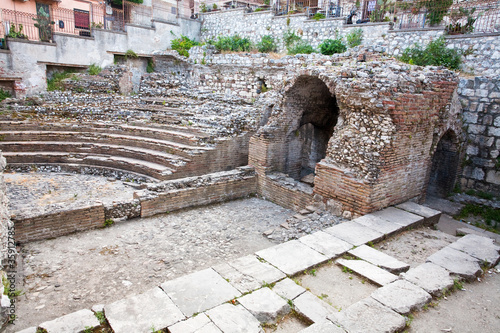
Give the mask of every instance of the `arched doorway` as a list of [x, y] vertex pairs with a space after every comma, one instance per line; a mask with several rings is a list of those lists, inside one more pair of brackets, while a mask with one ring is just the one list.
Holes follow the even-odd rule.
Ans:
[[432, 159], [432, 163], [429, 180], [427, 191], [427, 196], [445, 197], [452, 192], [456, 182], [459, 160], [458, 141], [457, 137], [453, 131], [449, 130], [443, 135], [439, 141], [435, 152]]
[[294, 85], [287, 93], [285, 101], [285, 108], [288, 114], [293, 118], [287, 130], [286, 143], [286, 159], [283, 171], [291, 177], [297, 180], [302, 180], [309, 175], [313, 175], [315, 171], [316, 163], [325, 157], [329, 139], [331, 137], [338, 118], [339, 110], [335, 96], [332, 95], [324, 82], [317, 77], [305, 76], [301, 76], [296, 81]]

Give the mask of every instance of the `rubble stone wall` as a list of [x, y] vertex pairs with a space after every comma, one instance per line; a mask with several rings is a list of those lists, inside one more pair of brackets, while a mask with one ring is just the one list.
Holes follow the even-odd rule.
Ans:
[[500, 79], [489, 79], [482, 77], [474, 78], [461, 78], [458, 90], [463, 108], [463, 119], [467, 134], [466, 157], [462, 160], [463, 170], [461, 177], [462, 189], [472, 189], [494, 193], [500, 193]]
[[7, 261], [8, 249], [7, 247], [8, 243], [7, 241], [9, 228], [13, 226], [13, 224], [10, 218], [10, 215], [8, 207], [8, 199], [6, 195], [6, 187], [4, 179], [3, 172], [6, 166], [6, 161], [0, 151], [0, 270], [7, 264], [6, 259]]

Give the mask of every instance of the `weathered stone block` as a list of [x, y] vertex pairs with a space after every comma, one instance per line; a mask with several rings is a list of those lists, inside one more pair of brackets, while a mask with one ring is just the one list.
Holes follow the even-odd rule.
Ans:
[[278, 319], [286, 314], [291, 310], [290, 307], [286, 301], [268, 288], [262, 288], [257, 290], [238, 299], [238, 302], [250, 312], [255, 317], [262, 323], [274, 323]]
[[412, 311], [419, 309], [429, 302], [432, 298], [431, 295], [421, 288], [405, 280], [398, 280], [387, 285], [379, 289], [372, 293], [371, 297], [388, 307], [401, 314], [407, 314]]

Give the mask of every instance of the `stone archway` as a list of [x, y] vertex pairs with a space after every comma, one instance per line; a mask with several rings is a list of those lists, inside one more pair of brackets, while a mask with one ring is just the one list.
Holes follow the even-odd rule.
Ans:
[[300, 76], [295, 83], [287, 92], [285, 96], [284, 106], [286, 113], [293, 117], [287, 130], [285, 140], [286, 144], [285, 153], [284, 173], [297, 180], [303, 180], [311, 184], [313, 183], [312, 178], [306, 176], [314, 174], [316, 165], [319, 161], [325, 157], [329, 139], [331, 137], [338, 118], [339, 110], [335, 96], [331, 94], [325, 83], [317, 77], [307, 76]]
[[456, 135], [452, 130], [448, 130], [441, 138], [438, 143], [436, 150], [433, 156], [428, 185], [427, 190], [427, 196], [446, 197], [451, 191], [452, 193], [456, 181], [459, 163], [460, 157], [459, 159], [458, 139]]

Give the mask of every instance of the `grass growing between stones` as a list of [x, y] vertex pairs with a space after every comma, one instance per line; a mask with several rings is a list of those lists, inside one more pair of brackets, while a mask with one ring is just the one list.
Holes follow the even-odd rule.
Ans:
[[477, 220], [474, 224], [476, 226], [491, 232], [500, 233], [500, 209], [497, 209], [486, 206], [475, 204], [467, 203], [458, 214], [454, 216], [455, 219], [460, 220], [473, 216], [478, 218], [484, 221], [484, 224]]

